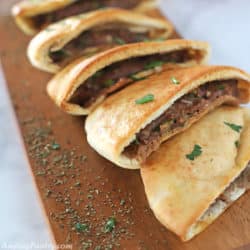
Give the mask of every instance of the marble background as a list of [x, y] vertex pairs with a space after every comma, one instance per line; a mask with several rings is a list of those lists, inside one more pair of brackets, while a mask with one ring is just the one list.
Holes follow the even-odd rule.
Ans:
[[[22, 150], [22, 143], [19, 138], [11, 109], [10, 101], [4, 83], [4, 77], [0, 71], [0, 154], [1, 158], [0, 169], [0, 222], [1, 226], [0, 235], [0, 249], [6, 249], [7, 244], [19, 244], [19, 246], [9, 245], [9, 249], [21, 249], [21, 247], [26, 245], [25, 249], [35, 249], [35, 243], [46, 243], [50, 244], [50, 238], [34, 188], [28, 170], [27, 161]], [[161, 8], [173, 22], [179, 31], [185, 38], [209, 41], [212, 46], [212, 55], [211, 62], [214, 64], [226, 64], [240, 67], [246, 70], [250, 71], [250, 62], [249, 58], [250, 52], [250, 35], [249, 31], [250, 21], [250, 0], [188, 0], [161, 0]], [[14, 0], [0, 0], [0, 14], [3, 14], [8, 5]], [[48, 247], [39, 249], [50, 249]]]

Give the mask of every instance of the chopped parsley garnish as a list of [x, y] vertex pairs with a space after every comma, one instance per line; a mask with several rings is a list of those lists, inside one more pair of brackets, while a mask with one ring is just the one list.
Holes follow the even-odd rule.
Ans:
[[218, 84], [220, 85], [217, 85], [217, 89], [220, 90], [224, 90], [225, 88], [226, 87], [222, 84]]
[[136, 136], [135, 143], [137, 145], [141, 144], [140, 143], [137, 137]]
[[58, 143], [54, 142], [51, 144], [51, 148], [54, 150], [59, 150], [60, 149], [60, 145]]
[[116, 42], [114, 43], [116, 43], [120, 45], [123, 45], [127, 43], [122, 39], [118, 37], [116, 37], [112, 39]]
[[75, 226], [75, 230], [76, 228], [77, 232], [88, 232], [89, 231], [89, 227], [88, 224], [82, 223], [84, 224], [80, 223], [76, 223]]
[[151, 41], [161, 42], [162, 41], [166, 41], [166, 38], [160, 37], [161, 38], [156, 38]]
[[142, 41], [147, 42], [159, 42], [164, 41], [167, 39], [162, 37], [160, 38], [149, 39], [145, 39]]
[[101, 76], [103, 73], [104, 72], [100, 70], [96, 72], [92, 77], [92, 78], [96, 78]]
[[151, 69], [162, 66], [164, 63], [163, 61], [153, 61], [145, 65], [144, 69]]
[[147, 78], [145, 77], [139, 77], [135, 75], [130, 75], [130, 78], [135, 81], [143, 80]]
[[175, 78], [176, 77], [171, 77], [171, 82], [176, 85], [180, 84], [180, 81]]
[[186, 95], [186, 96], [188, 100], [196, 100], [197, 98], [197, 100], [201, 97], [197, 96], [197, 94], [193, 92], [189, 93]]
[[109, 218], [104, 227], [104, 232], [107, 233], [112, 232], [116, 225], [116, 219], [114, 217], [110, 217], [112, 218]]
[[196, 144], [193, 149], [193, 151], [189, 154], [186, 155], [186, 158], [192, 161], [196, 159], [194, 158], [196, 158], [202, 154], [202, 150], [201, 146]]
[[141, 98], [136, 100], [135, 103], [138, 104], [144, 104], [150, 102], [152, 102], [154, 99], [154, 95], [153, 94], [149, 94]]
[[108, 87], [112, 86], [115, 82], [115, 80], [109, 79], [110, 80], [106, 80], [104, 83], [106, 87]]
[[235, 141], [235, 145], [237, 149], [239, 146], [239, 141], [237, 141], [239, 140]]
[[224, 122], [224, 124], [231, 128], [233, 130], [239, 133], [243, 127], [239, 125], [234, 124], [232, 123]]

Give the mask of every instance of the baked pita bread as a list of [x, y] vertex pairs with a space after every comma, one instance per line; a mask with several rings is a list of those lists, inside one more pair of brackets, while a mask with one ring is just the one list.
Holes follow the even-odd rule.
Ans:
[[87, 115], [105, 99], [105, 97], [134, 82], [164, 70], [178, 66], [188, 66], [205, 63], [207, 60], [210, 52], [210, 48], [208, 44], [204, 42], [192, 41], [179, 39], [166, 41], [129, 44], [113, 48], [93, 56], [87, 59], [83, 58], [78, 59], [63, 69], [51, 79], [47, 87], [48, 94], [59, 107], [66, 112], [75, 115]]
[[[151, 155], [141, 169], [141, 174], [145, 188], [147, 198], [151, 208], [155, 215], [161, 223], [176, 234], [184, 241], [189, 240], [201, 232], [229, 207], [232, 203], [245, 193], [250, 186], [250, 119], [249, 110], [233, 107], [221, 107], [210, 113], [184, 132], [162, 144], [159, 150]], [[194, 149], [194, 145], [200, 145], [201, 155], [196, 154], [195, 159], [191, 160], [188, 158]], [[238, 132], [227, 125], [225, 125], [230, 123], [238, 126]]]
[[110, 2], [106, 1], [106, 5], [102, 0], [100, 0], [100, 4], [95, 4], [97, 3], [93, 1], [71, 0], [38, 0], [34, 1], [28, 0], [23, 0], [13, 6], [12, 11], [12, 15], [14, 16], [16, 23], [22, 31], [28, 35], [33, 35], [35, 34], [48, 25], [52, 23], [73, 15], [82, 14], [93, 10], [98, 9], [105, 7], [119, 7], [128, 9], [132, 9], [139, 12], [146, 12], [153, 8], [157, 5], [155, 0], [144, 0], [138, 1], [138, 3], [130, 1], [117, 1], [117, 4]]
[[157, 150], [162, 142], [179, 133], [185, 130], [202, 117], [220, 105], [225, 104], [237, 106], [240, 103], [245, 103], [249, 101], [249, 90], [250, 76], [246, 73], [236, 68], [221, 66], [196, 66], [188, 68], [178, 68], [166, 71], [142, 81], [136, 83], [109, 97], [97, 108], [88, 116], [85, 125], [89, 144], [99, 153], [103, 156], [121, 167], [133, 169], [139, 168], [140, 164], [145, 161], [152, 152]]
[[173, 27], [167, 20], [153, 18], [131, 11], [120, 9], [113, 9], [111, 8], [94, 11], [88, 13], [70, 17], [56, 23], [50, 25], [33, 38], [28, 47], [28, 57], [33, 66], [48, 72], [54, 73], [74, 60], [82, 56], [88, 57], [92, 55], [119, 45], [127, 43], [133, 43], [154, 40], [165, 40], [170, 37], [173, 32]]

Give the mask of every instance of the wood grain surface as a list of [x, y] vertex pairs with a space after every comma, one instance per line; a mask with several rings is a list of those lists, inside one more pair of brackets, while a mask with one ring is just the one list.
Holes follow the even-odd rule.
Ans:
[[[15, 25], [11, 17], [3, 16], [0, 19], [0, 55], [9, 90], [30, 164], [30, 168], [52, 236], [55, 244], [72, 244], [73, 249], [144, 249], [203, 250], [218, 249], [222, 250], [235, 249], [250, 249], [247, 245], [250, 241], [250, 203], [249, 194], [245, 195], [239, 200], [218, 219], [204, 232], [189, 242], [184, 244], [173, 234], [164, 228], [156, 219], [148, 206], [139, 172], [121, 169], [104, 159], [88, 146], [84, 130], [84, 118], [70, 116], [63, 113], [55, 106], [46, 94], [45, 87], [51, 75], [39, 71], [31, 67], [26, 56], [26, 49], [30, 38], [22, 34]], [[116, 223], [114, 229], [107, 224], [110, 218], [115, 218]]]

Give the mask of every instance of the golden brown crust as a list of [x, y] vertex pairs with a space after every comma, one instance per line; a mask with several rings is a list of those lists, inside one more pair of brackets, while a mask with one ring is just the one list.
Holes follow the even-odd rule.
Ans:
[[[185, 241], [190, 239], [202, 231], [220, 215], [225, 209], [210, 215], [210, 218], [196, 228], [196, 224], [204, 213], [215, 200], [240, 174], [245, 168], [250, 159], [250, 129], [249, 110], [244, 110], [240, 108], [226, 107], [221, 107], [200, 120], [189, 129], [161, 145], [160, 149], [149, 158], [141, 170], [141, 174], [144, 184], [147, 197], [151, 208], [161, 223], [178, 235]], [[195, 144], [201, 146], [203, 153], [192, 162], [185, 156], [192, 151]], [[224, 124], [225, 121], [243, 126], [241, 133], [238, 133]], [[239, 149], [235, 145], [235, 141], [239, 141]]]
[[30, 43], [28, 49], [28, 56], [32, 64], [39, 69], [53, 73], [57, 72], [60, 68], [60, 66], [52, 62], [48, 52], [62, 49], [69, 42], [77, 37], [83, 32], [104, 24], [121, 22], [128, 25], [134, 25], [137, 27], [141, 27], [150, 30], [154, 29], [159, 30], [157, 38], [163, 38], [167, 39], [173, 33], [173, 27], [169, 22], [165, 20], [147, 17], [147, 16], [131, 11], [120, 9], [109, 8], [90, 12], [81, 15], [73, 16], [51, 25], [34, 37]]
[[[244, 81], [245, 93], [249, 93], [250, 76], [241, 70], [232, 67], [216, 66], [197, 66], [189, 68], [182, 68], [166, 71], [158, 75], [155, 75], [143, 81], [136, 83], [109, 97], [97, 108], [90, 114], [86, 121], [87, 140], [93, 148], [102, 155], [111, 161], [122, 167], [135, 169], [139, 167], [138, 162], [130, 159], [122, 154], [125, 147], [135, 140], [135, 135], [143, 128], [158, 117], [165, 111], [179, 98], [199, 86], [211, 81], [231, 79], [238, 79], [240, 83]], [[134, 101], [150, 93], [154, 95], [154, 101], [143, 105], [137, 105]], [[197, 116], [185, 127], [183, 127], [183, 130], [199, 119], [201, 117]], [[170, 78], [174, 76], [180, 83], [177, 85], [172, 83]], [[172, 136], [171, 133], [163, 139], [165, 140]], [[212, 108], [221, 104], [221, 102], [215, 104]], [[210, 106], [203, 115], [211, 108]], [[246, 100], [240, 99], [241, 102]], [[223, 101], [231, 101], [227, 99]], [[181, 132], [182, 130], [177, 131]]]
[[78, 115], [84, 115], [88, 114], [98, 105], [102, 102], [105, 97], [104, 95], [99, 99], [89, 108], [84, 108], [78, 105], [69, 103], [69, 101], [74, 92], [80, 85], [84, 84], [86, 80], [100, 70], [116, 62], [135, 57], [171, 52], [181, 50], [192, 50], [197, 51], [201, 54], [201, 58], [197, 59], [196, 58], [183, 64], [183, 66], [199, 64], [200, 63], [202, 64], [206, 62], [210, 53], [210, 48], [208, 44], [204, 42], [193, 41], [178, 39], [161, 42], [153, 42], [130, 44], [117, 47], [99, 54], [87, 59], [79, 59], [67, 66], [51, 79], [47, 87], [48, 94], [61, 109], [71, 114]]
[[73, 0], [42, 0], [34, 1], [24, 0], [14, 5], [12, 9], [12, 14], [14, 17], [17, 24], [22, 31], [28, 35], [33, 35], [37, 32], [39, 31], [34, 25], [33, 20], [32, 22], [32, 17], [42, 14], [45, 14], [59, 9], [69, 5], [73, 3], [75, 1]]
[[[32, 1], [28, 0], [24, 0], [14, 5], [12, 9], [12, 14], [14, 17], [17, 24], [22, 31], [28, 35], [33, 35], [40, 31], [34, 25], [32, 18], [38, 15], [49, 13], [55, 11], [59, 9], [67, 6], [75, 2], [75, 0], [40, 0]], [[153, 0], [145, 0], [138, 6], [137, 6], [135, 10], [139, 12], [144, 12], [153, 7], [157, 3]]]

